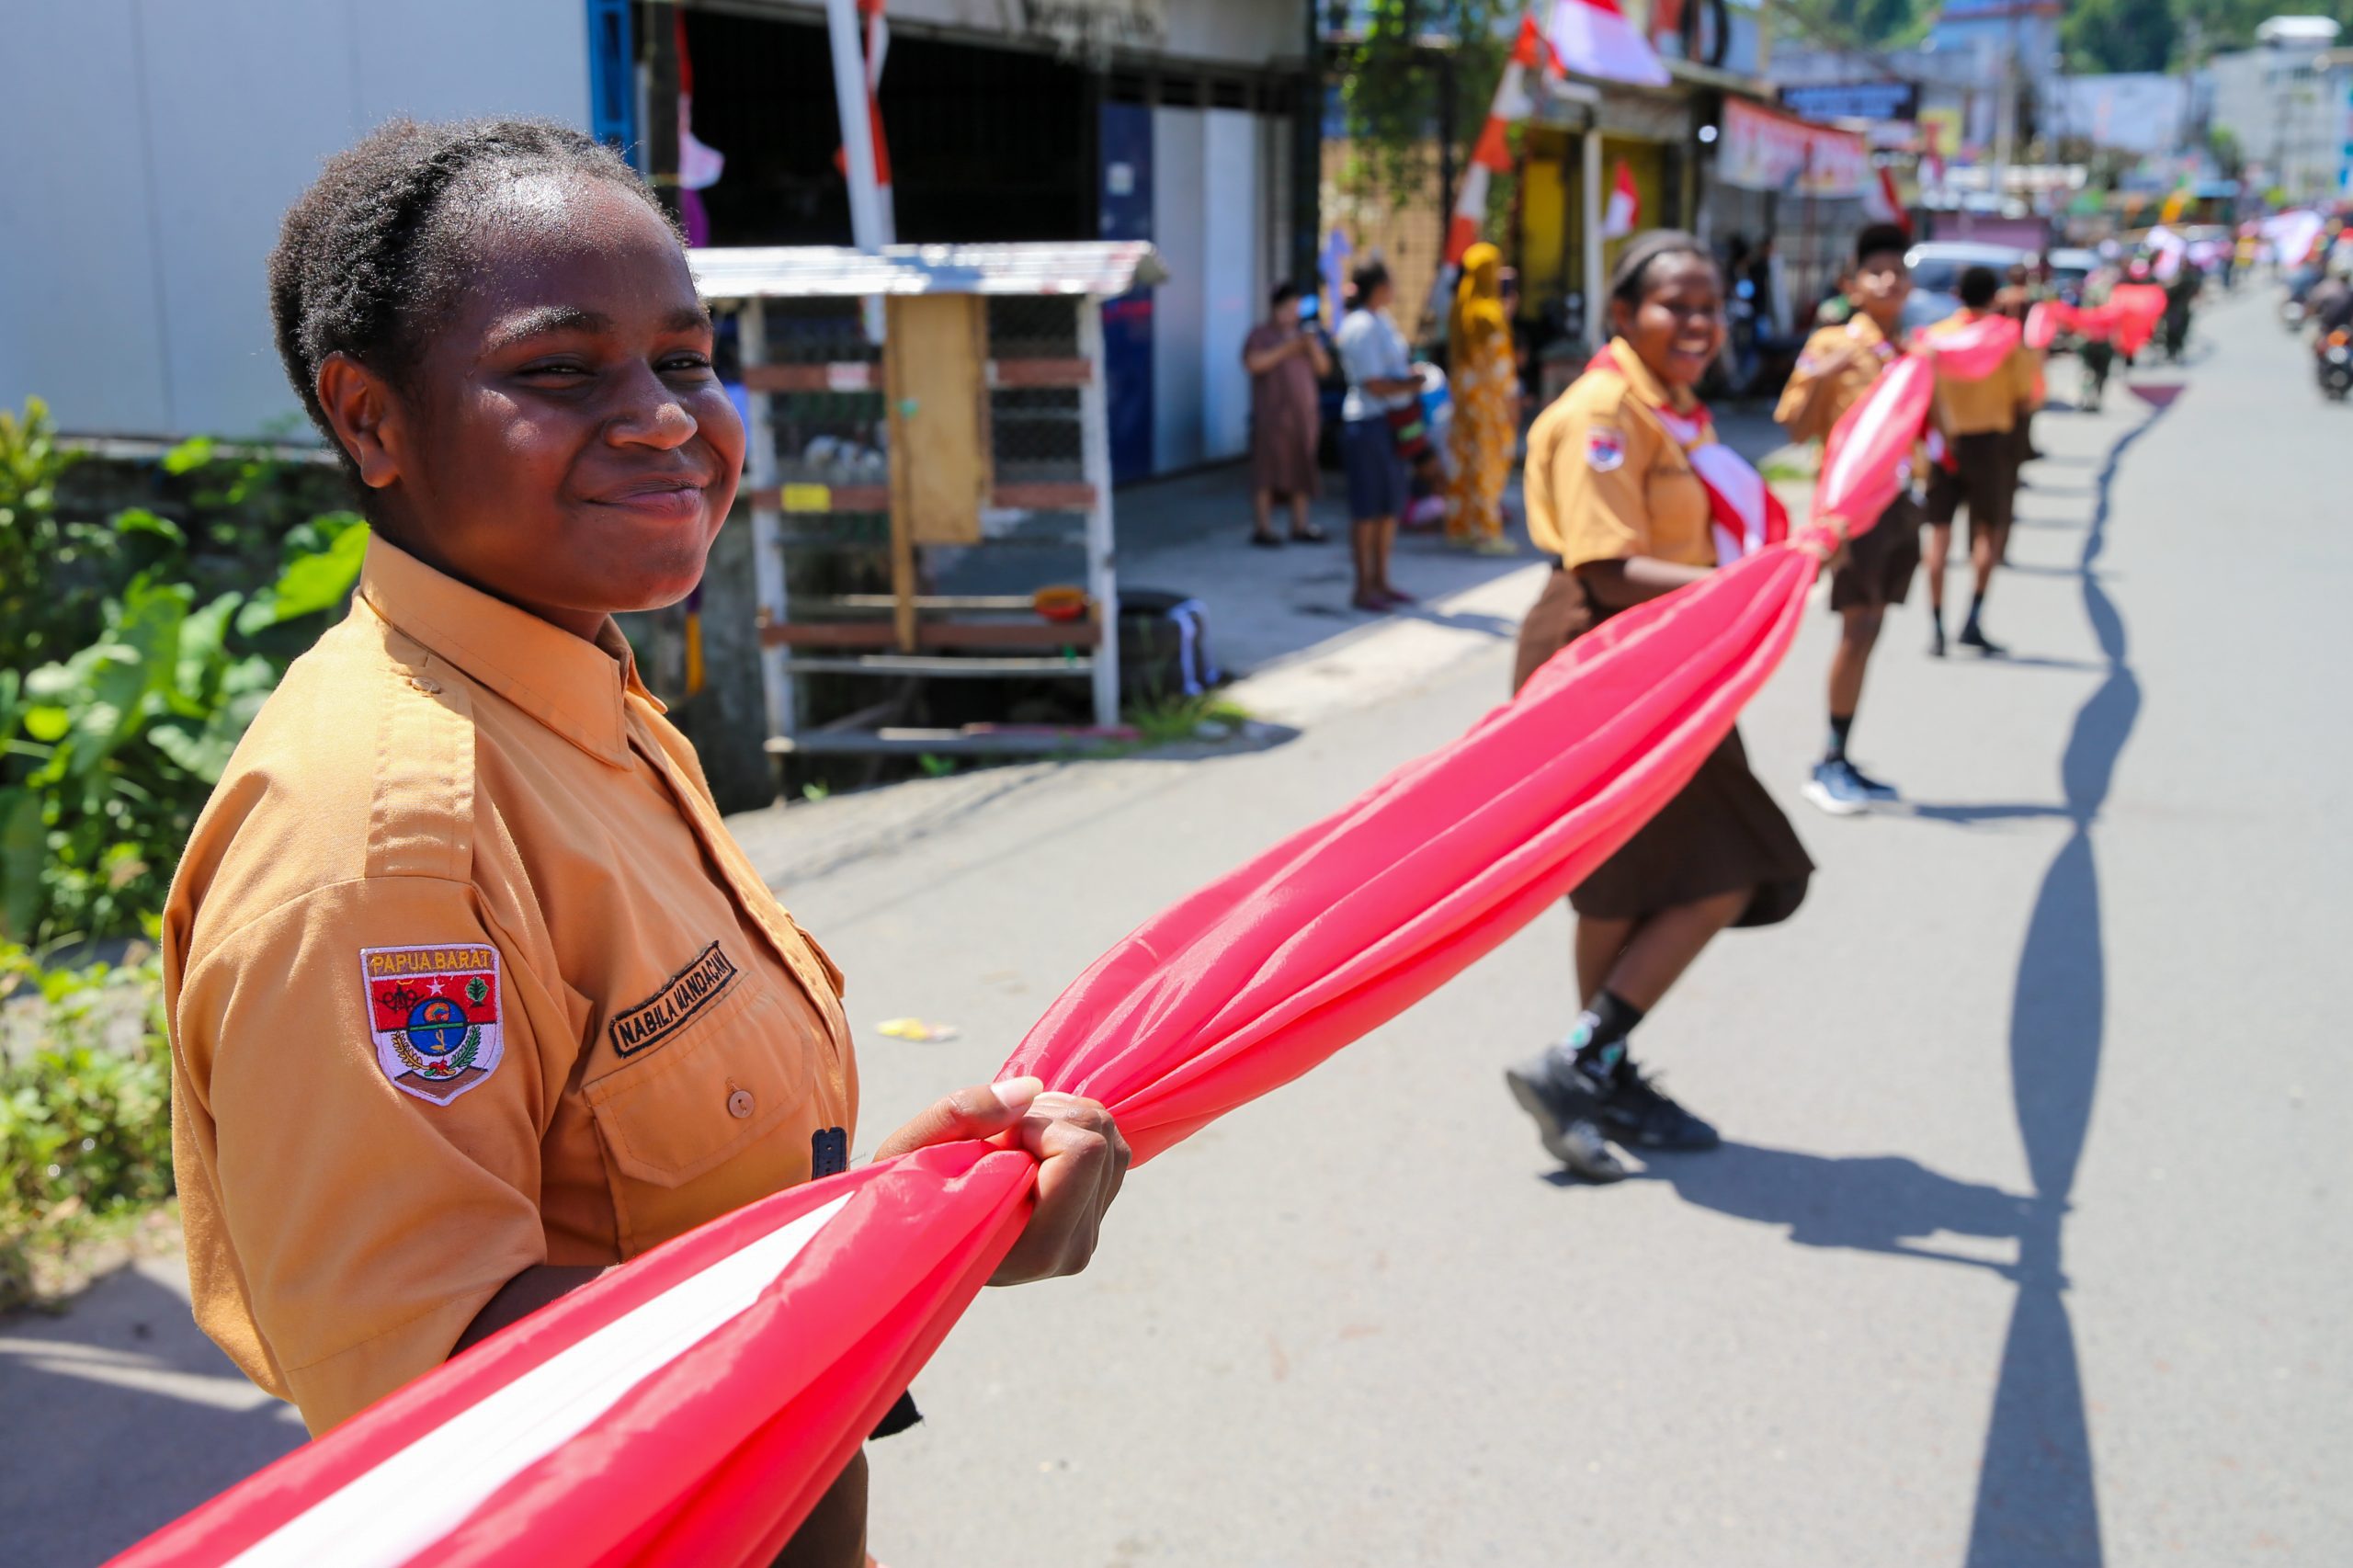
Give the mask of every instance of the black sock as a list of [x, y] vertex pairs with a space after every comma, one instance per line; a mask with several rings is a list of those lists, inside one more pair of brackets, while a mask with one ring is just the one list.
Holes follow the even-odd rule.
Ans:
[[1984, 597], [1983, 591], [1972, 592], [1970, 608], [1965, 625], [1969, 628], [1978, 627]]
[[1855, 716], [1850, 713], [1844, 716], [1834, 714], [1829, 717], [1829, 738], [1824, 757], [1824, 761], [1840, 761], [1846, 758], [1848, 741]]
[[1625, 1042], [1632, 1028], [1642, 1020], [1645, 1012], [1605, 987], [1587, 1006], [1560, 1048], [1574, 1054], [1575, 1064], [1591, 1075], [1606, 1082], [1614, 1080], [1625, 1055]]

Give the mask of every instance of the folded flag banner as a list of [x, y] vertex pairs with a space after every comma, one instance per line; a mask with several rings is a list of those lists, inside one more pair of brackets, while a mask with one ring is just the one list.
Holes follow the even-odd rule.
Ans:
[[1671, 85], [1672, 78], [1663, 61], [1613, 0], [1555, 0], [1549, 32], [1551, 41], [1565, 69], [1586, 76], [1661, 87]]
[[[770, 1561], [996, 1267], [1027, 1219], [1037, 1168], [1028, 1153], [978, 1142], [938, 1146], [795, 1188], [735, 1211], [621, 1267], [469, 1350], [117, 1558], [123, 1568], [497, 1565], [562, 1568], [633, 1564], [755, 1568]], [[1685, 784], [1788, 650], [1832, 533], [1819, 526], [1758, 548], [1700, 582], [1621, 614], [1572, 644], [1456, 743], [1400, 768], [1353, 801], [1150, 920], [1092, 966], [1052, 1006], [1003, 1068], [1108, 1104], [1142, 1164], [1234, 1108], [1287, 1083], [1435, 990], [1565, 895]], [[1908, 447], [1927, 409], [1927, 364], [1915, 357], [1894, 366], [1836, 430], [1815, 510], [1870, 525]]]

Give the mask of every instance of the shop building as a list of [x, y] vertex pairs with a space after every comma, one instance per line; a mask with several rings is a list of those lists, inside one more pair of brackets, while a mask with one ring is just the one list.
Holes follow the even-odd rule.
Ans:
[[[0, 273], [0, 386], [49, 397], [62, 427], [85, 434], [258, 436], [300, 426], [271, 346], [261, 275], [280, 216], [325, 159], [390, 117], [541, 116], [593, 131], [645, 155], [653, 30], [682, 26], [695, 139], [724, 157], [719, 179], [695, 194], [712, 245], [848, 244], [852, 238], [823, 5], [814, 0], [722, 0], [677, 6], [616, 0], [406, 0], [398, 6], [324, 6], [291, 0], [200, 7], [93, 1], [27, 9], [0, 63], [0, 98], [22, 144], [43, 151], [0, 190], [0, 225], [15, 237]], [[906, 243], [1148, 239], [1167, 262], [1168, 281], [1106, 308], [1114, 471], [1125, 481], [1239, 456], [1246, 449], [1248, 386], [1238, 351], [1275, 278], [1307, 270], [1294, 246], [1295, 140], [1310, 27], [1304, 0], [893, 0], [879, 103], [892, 166], [896, 236]]]

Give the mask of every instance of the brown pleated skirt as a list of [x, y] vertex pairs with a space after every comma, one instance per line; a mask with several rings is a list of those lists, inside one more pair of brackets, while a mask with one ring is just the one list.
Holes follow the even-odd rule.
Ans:
[[[1569, 895], [1576, 913], [1602, 919], [1630, 919], [1742, 889], [1752, 890], [1749, 903], [1734, 925], [1766, 926], [1787, 919], [1802, 902], [1813, 867], [1789, 822], [1750, 770], [1736, 729], [1703, 761], [1688, 784]], [[1573, 572], [1556, 568], [1519, 631], [1514, 690], [1558, 651], [1608, 617]]]

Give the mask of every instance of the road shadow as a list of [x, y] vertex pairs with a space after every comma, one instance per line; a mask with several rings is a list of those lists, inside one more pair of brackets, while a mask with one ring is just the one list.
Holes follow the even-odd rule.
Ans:
[[85, 1568], [122, 1550], [302, 1444], [307, 1436], [290, 1408], [254, 1386], [194, 1324], [187, 1300], [153, 1275], [177, 1263], [163, 1261], [120, 1270], [95, 1283], [61, 1316], [21, 1314], [0, 1319], [0, 1560], [16, 1568]]
[[2078, 1356], [2066, 1300], [2062, 1234], [2094, 1104], [2107, 1018], [2103, 909], [2093, 832], [2143, 704], [2123, 620], [2097, 571], [2111, 514], [2115, 481], [2124, 457], [2162, 419], [2162, 405], [2112, 445], [2097, 476], [2093, 514], [2078, 564], [2085, 612], [2105, 664], [2106, 676], [2076, 712], [2059, 766], [2064, 814], [2071, 830], [2046, 869], [2029, 918], [2013, 985], [2008, 1052], [2015, 1113], [2034, 1189], [2024, 1217], [2017, 1269], [2018, 1290], [1992, 1405], [1966, 1562], [1969, 1568], [2048, 1563], [2086, 1568], [2104, 1562], [2097, 1486]]
[[[1728, 1142], [1704, 1155], [1655, 1157], [1633, 1179], [1670, 1184], [1682, 1200], [1739, 1220], [1784, 1228], [1793, 1244], [1872, 1253], [1984, 1268], [2010, 1278], [2016, 1276], [2011, 1263], [1929, 1244], [1938, 1234], [1997, 1240], [2023, 1237], [2031, 1199], [1991, 1186], [1951, 1178], [1903, 1155], [1831, 1156]], [[1556, 1172], [1563, 1183], [1576, 1179]]]

